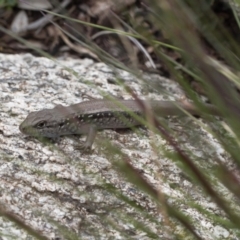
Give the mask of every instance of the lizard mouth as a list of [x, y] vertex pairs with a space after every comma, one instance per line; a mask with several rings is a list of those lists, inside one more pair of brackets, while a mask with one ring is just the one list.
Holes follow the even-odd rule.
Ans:
[[19, 130], [24, 134], [32, 136], [37, 136], [37, 132], [33, 127], [25, 126], [24, 122], [19, 126]]
[[26, 127], [24, 126], [24, 122], [20, 124], [19, 129], [22, 133], [25, 133], [26, 131]]

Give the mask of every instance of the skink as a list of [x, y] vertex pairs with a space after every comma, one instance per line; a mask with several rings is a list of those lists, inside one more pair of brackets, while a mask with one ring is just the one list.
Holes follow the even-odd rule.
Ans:
[[[72, 105], [65, 107], [61, 105], [58, 105], [52, 109], [45, 109], [30, 113], [25, 120], [21, 123], [19, 128], [21, 132], [30, 136], [51, 138], [55, 139], [62, 135], [79, 134], [86, 134], [87, 138], [83, 148], [91, 148], [95, 138], [97, 130], [104, 129], [112, 129], [129, 128], [143, 124], [140, 120], [133, 116], [134, 114], [142, 117], [146, 114], [145, 112], [137, 100], [91, 100]], [[193, 115], [200, 115], [199, 111], [190, 102], [160, 101], [141, 101], [144, 105], [149, 106], [148, 111], [152, 111], [153, 113], [163, 117], [170, 115], [183, 115], [181, 108]], [[206, 106], [209, 113], [216, 115], [220, 115], [219, 114], [215, 107], [211, 105]]]

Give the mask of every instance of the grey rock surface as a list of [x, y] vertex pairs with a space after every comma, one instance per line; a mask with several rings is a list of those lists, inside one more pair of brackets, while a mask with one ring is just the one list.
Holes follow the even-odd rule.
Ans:
[[[91, 60], [58, 59], [56, 62], [42, 57], [38, 58], [28, 54], [24, 55], [0, 55], [0, 98], [1, 102], [0, 123], [0, 184], [1, 188], [0, 203], [4, 208], [16, 215], [26, 223], [50, 239], [70, 239], [70, 236], [81, 239], [151, 239], [147, 232], [135, 226], [140, 223], [160, 239], [171, 239], [171, 232], [179, 233], [183, 231], [179, 224], [165, 225], [166, 217], [163, 210], [159, 210], [152, 200], [138, 189], [123, 178], [116, 170], [116, 161], [122, 161], [116, 153], [107, 151], [107, 145], [94, 143], [92, 154], [82, 154], [75, 145], [84, 141], [85, 137], [62, 138], [55, 144], [45, 144], [35, 139], [23, 135], [18, 128], [29, 112], [47, 108], [53, 108], [56, 104], [68, 105], [80, 102], [90, 97], [102, 98], [102, 93], [109, 94], [126, 99], [132, 98], [121, 86], [111, 83], [115, 78], [115, 73], [103, 63], [95, 63]], [[167, 158], [164, 154], [165, 149], [171, 150], [167, 145], [165, 140], [140, 127], [137, 132], [127, 131], [121, 133], [110, 130], [98, 132], [98, 139], [102, 142], [108, 140], [129, 156], [133, 164], [156, 189], [172, 197], [172, 201], [187, 215], [191, 216], [197, 226], [197, 230], [204, 239], [222, 239], [235, 235], [221, 226], [216, 226], [205, 216], [189, 205], [189, 201], [193, 200], [213, 214], [221, 214], [218, 209], [182, 172], [178, 164]], [[198, 164], [208, 169], [218, 163], [214, 161], [216, 155], [224, 164], [230, 160], [215, 139], [206, 131], [189, 118], [173, 118], [165, 122], [180, 139], [185, 147], [191, 150], [191, 154]], [[123, 71], [119, 71], [119, 75], [138, 95], [146, 98], [170, 100], [179, 99], [182, 94], [180, 87], [172, 81], [158, 76], [144, 76], [150, 80], [155, 79], [162, 91], [161, 95], [147, 89], [147, 85], [141, 84], [137, 78]], [[31, 239], [28, 233], [5, 218], [0, 218], [0, 231], [3, 239]], [[147, 211], [147, 215], [126, 203], [120, 197], [125, 196]], [[119, 194], [109, 190], [110, 186], [115, 187]]]

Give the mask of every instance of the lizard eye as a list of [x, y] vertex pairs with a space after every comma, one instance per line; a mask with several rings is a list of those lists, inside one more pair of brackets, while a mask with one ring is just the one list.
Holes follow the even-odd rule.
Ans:
[[43, 128], [45, 126], [46, 122], [44, 121], [42, 121], [36, 124], [36, 128]]

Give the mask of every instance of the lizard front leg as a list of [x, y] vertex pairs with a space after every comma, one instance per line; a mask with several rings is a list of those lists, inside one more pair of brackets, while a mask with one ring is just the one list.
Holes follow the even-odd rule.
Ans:
[[90, 125], [89, 128], [85, 142], [80, 146], [79, 145], [75, 147], [77, 149], [82, 151], [83, 152], [89, 152], [91, 149], [93, 144], [96, 137], [97, 131], [97, 127], [94, 125]]

